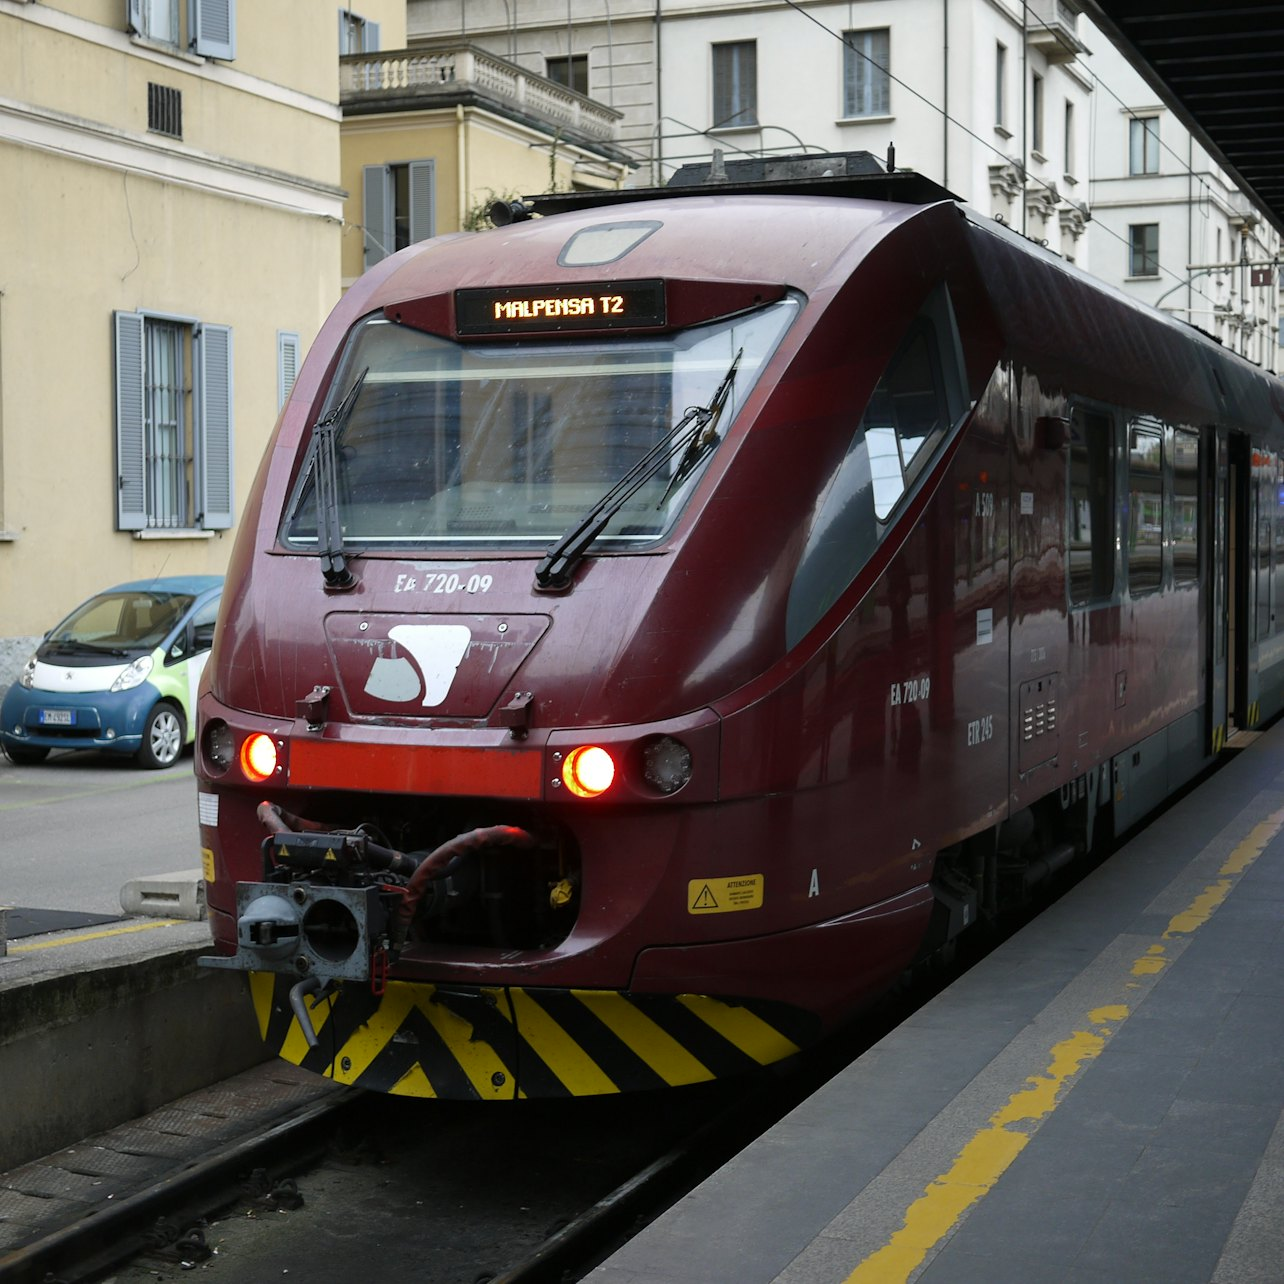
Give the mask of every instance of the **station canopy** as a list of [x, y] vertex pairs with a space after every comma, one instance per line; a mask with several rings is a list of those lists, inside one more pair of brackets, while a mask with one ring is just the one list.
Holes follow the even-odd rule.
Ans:
[[1076, 6], [1109, 35], [1169, 107], [1284, 235], [1284, 3], [1274, 0], [1135, 0], [1077, 0]]

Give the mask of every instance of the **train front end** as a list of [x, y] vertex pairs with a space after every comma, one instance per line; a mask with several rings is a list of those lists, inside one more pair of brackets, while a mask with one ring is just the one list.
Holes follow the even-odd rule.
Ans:
[[[214, 966], [246, 970], [263, 1037], [278, 1055], [336, 1079], [398, 1094], [473, 1099], [595, 1094], [694, 1083], [790, 1057], [857, 996], [883, 984], [912, 954], [931, 904], [922, 882], [866, 868], [829, 918], [844, 930], [827, 938], [816, 922], [814, 826], [790, 820], [787, 790], [763, 797], [758, 766], [773, 748], [729, 743], [725, 720], [738, 707], [759, 707], [791, 663], [784, 622], [798, 526], [818, 497], [886, 357], [876, 341], [855, 368], [814, 336], [869, 249], [913, 213], [860, 202], [795, 202], [782, 239], [784, 202], [672, 201], [585, 211], [412, 248], [381, 265], [350, 290], [309, 353], [246, 508], [199, 712], [197, 774]], [[810, 432], [828, 444], [800, 458], [788, 435]], [[896, 305], [911, 316], [931, 286], [927, 280]]]

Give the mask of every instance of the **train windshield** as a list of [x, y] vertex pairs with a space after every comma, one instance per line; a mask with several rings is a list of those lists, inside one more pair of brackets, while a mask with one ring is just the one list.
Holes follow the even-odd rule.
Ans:
[[[721, 438], [798, 310], [798, 301], [788, 298], [752, 312], [669, 335], [461, 345], [374, 316], [357, 325], [333, 382], [326, 411], [333, 411], [357, 387], [351, 406], [335, 417], [333, 501], [342, 548], [363, 550], [464, 544], [541, 549], [558, 539], [667, 437], [689, 408], [708, 406], [734, 365], [718, 427]], [[618, 551], [651, 542], [666, 534], [714, 450], [704, 449], [698, 461], [667, 455], [612, 517], [593, 545]], [[286, 515], [282, 539], [292, 547], [316, 549], [320, 538], [313, 459], [308, 461]]]

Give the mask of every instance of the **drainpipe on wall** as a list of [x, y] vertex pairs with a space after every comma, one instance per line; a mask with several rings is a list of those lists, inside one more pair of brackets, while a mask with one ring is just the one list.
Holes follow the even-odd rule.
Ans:
[[1021, 60], [1022, 76], [1022, 150], [1021, 177], [1021, 232], [1023, 236], [1027, 234], [1027, 212], [1026, 187], [1028, 180], [1028, 108], [1027, 104], [1029, 79], [1028, 58], [1028, 4], [1023, 0], [1021, 32], [1022, 38], [1022, 56]]
[[943, 93], [942, 112], [943, 148], [942, 171], [942, 186], [949, 189], [949, 14], [949, 0], [943, 0], [943, 42], [944, 46], [943, 61]]
[[463, 104], [456, 104], [457, 132], [457, 171], [458, 203], [457, 224], [459, 230], [463, 229], [468, 209], [467, 150], [465, 135], [466, 123]]
[[662, 13], [662, 0], [656, 0], [655, 13], [655, 76], [656, 122], [655, 149], [653, 161], [653, 186], [663, 185], [662, 172], [662, 155], [663, 151], [662, 136], [664, 117], [662, 107], [662, 48], [661, 35]]

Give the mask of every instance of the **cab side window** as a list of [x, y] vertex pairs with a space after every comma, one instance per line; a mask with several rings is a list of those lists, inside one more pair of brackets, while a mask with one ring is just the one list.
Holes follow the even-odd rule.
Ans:
[[947, 294], [939, 289], [917, 320], [871, 396], [863, 421], [872, 483], [875, 514], [879, 521], [885, 521], [933, 453], [932, 448], [964, 410], [962, 367], [955, 326]]
[[824, 490], [794, 576], [786, 614], [786, 645], [794, 647], [817, 623], [847, 589], [889, 529], [894, 509], [929, 465], [953, 425], [960, 423], [970, 408], [962, 350], [948, 288], [942, 283], [930, 294], [872, 393], [842, 458]]

